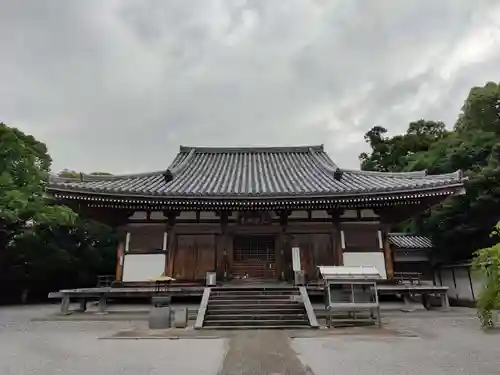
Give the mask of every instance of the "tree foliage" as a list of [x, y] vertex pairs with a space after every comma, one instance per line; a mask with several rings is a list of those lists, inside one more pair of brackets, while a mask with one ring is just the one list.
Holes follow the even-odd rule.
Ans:
[[[65, 169], [61, 171], [58, 174], [59, 177], [70, 178], [79, 178], [83, 175], [81, 174], [83, 173], [75, 171], [73, 170]], [[90, 175], [101, 176], [109, 176], [113, 175], [111, 173], [103, 172], [91, 172]]]
[[500, 308], [500, 241], [500, 222], [498, 222], [490, 236], [495, 239], [495, 245], [475, 251], [475, 257], [473, 261], [473, 267], [480, 272], [484, 281], [482, 290], [477, 300], [478, 316], [483, 327], [488, 328], [494, 327], [495, 321], [493, 314], [495, 310]]
[[415, 221], [410, 224], [412, 229], [431, 237], [440, 252], [450, 260], [457, 260], [471, 257], [474, 250], [491, 246], [492, 240], [489, 235], [490, 229], [500, 219], [500, 86], [496, 83], [489, 82], [485, 86], [472, 88], [464, 103], [453, 130], [448, 131], [442, 122], [420, 120], [410, 124], [405, 134], [388, 137], [386, 129], [376, 126], [366, 134], [365, 139], [371, 145], [372, 153], [360, 155], [362, 169], [384, 171], [407, 171], [426, 170], [429, 174], [449, 173], [461, 169], [468, 179], [465, 183], [466, 191], [465, 195], [447, 199], [440, 205], [423, 215], [423, 220]]
[[3, 299], [18, 300], [23, 293], [29, 292], [29, 297], [36, 299], [45, 298], [49, 292], [65, 288], [88, 287], [95, 286], [97, 274], [114, 274], [116, 254], [117, 234], [113, 229], [94, 221], [81, 218], [77, 218], [73, 225], [38, 225], [35, 230], [19, 238], [14, 245], [4, 250], [1, 255], [0, 260], [6, 263], [7, 267], [6, 272], [0, 274], [0, 291], [2, 285], [6, 288], [3, 292]]
[[[112, 229], [98, 223], [78, 217], [72, 210], [67, 207], [52, 204], [46, 197], [46, 189], [51, 163], [51, 159], [44, 144], [16, 129], [0, 123], [0, 302], [20, 300], [21, 295], [32, 294], [46, 297], [48, 292], [64, 287], [90, 286], [95, 283], [95, 276], [100, 273], [114, 273], [116, 236]], [[33, 223], [32, 228], [27, 228], [27, 223]]]
[[366, 170], [388, 172], [399, 172], [405, 170], [406, 166], [413, 156], [417, 153], [428, 151], [431, 146], [437, 141], [445, 138], [451, 133], [446, 130], [444, 122], [437, 122], [431, 121], [419, 120], [409, 124], [406, 134], [387, 137], [387, 129], [377, 125], [365, 134], [365, 141], [369, 143], [372, 149], [371, 154], [363, 153], [360, 156], [362, 169]]
[[45, 188], [51, 163], [51, 159], [47, 152], [46, 146], [29, 135], [26, 135], [19, 130], [0, 123], [0, 228], [16, 223], [24, 223], [30, 220], [40, 223], [51, 222], [70, 223], [74, 220], [75, 216], [71, 210], [65, 207], [52, 205], [45, 198]]

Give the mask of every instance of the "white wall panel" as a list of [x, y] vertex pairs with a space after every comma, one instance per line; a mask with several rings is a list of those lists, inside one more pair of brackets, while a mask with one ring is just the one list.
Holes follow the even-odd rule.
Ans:
[[149, 281], [151, 278], [159, 276], [165, 271], [166, 254], [126, 254], [124, 259], [123, 280], [125, 282], [134, 282]]

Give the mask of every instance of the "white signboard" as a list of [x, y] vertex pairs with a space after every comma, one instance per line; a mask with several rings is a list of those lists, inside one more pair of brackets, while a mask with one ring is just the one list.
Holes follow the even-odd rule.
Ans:
[[135, 282], [150, 281], [151, 278], [160, 276], [165, 270], [166, 254], [125, 254], [124, 259], [123, 278], [122, 282]]
[[296, 271], [300, 271], [301, 269], [300, 252], [300, 248], [298, 247], [293, 247], [292, 250], [292, 268], [294, 272]]
[[385, 262], [384, 253], [380, 252], [343, 252], [343, 262], [344, 266], [351, 266], [355, 267], [364, 266], [374, 266], [377, 270], [383, 279], [387, 278]]

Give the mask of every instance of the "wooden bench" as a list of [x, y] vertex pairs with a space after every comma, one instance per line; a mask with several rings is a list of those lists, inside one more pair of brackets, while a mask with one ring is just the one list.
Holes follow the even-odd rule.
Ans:
[[417, 295], [422, 296], [423, 301], [422, 301], [425, 308], [430, 308], [428, 297], [430, 296], [434, 296], [439, 298], [441, 302], [441, 309], [445, 310], [449, 310], [449, 301], [447, 293], [449, 288], [445, 286], [421, 285], [407, 285], [399, 284], [391, 285], [386, 284], [382, 285], [377, 286], [379, 296], [380, 295], [401, 295], [407, 305], [410, 305], [411, 298]]

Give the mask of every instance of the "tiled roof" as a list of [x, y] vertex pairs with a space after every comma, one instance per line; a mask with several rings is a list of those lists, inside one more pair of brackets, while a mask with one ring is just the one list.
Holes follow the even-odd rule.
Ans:
[[433, 246], [431, 239], [427, 237], [423, 236], [409, 234], [399, 233], [390, 233], [388, 236], [389, 243], [393, 245], [397, 248], [404, 249], [425, 249], [432, 248]]
[[212, 198], [321, 197], [380, 194], [396, 192], [429, 191], [444, 188], [461, 187], [462, 177], [460, 172], [442, 175], [428, 176], [425, 172], [395, 173], [370, 172], [339, 169], [324, 150], [322, 146], [259, 148], [205, 148], [181, 147], [179, 152], [168, 169], [169, 178], [165, 178], [165, 171], [131, 175], [113, 176], [84, 176], [80, 179], [72, 180], [57, 178], [52, 179], [48, 190], [119, 195], [183, 198]]

